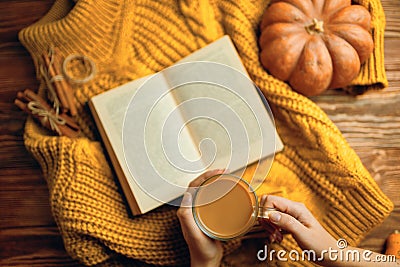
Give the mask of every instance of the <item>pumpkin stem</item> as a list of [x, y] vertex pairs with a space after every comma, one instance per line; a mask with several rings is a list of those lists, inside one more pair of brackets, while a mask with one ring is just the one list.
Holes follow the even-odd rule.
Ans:
[[305, 26], [305, 28], [309, 34], [321, 33], [324, 32], [323, 23], [322, 19], [320, 22], [318, 19], [314, 18], [311, 24], [307, 26]]

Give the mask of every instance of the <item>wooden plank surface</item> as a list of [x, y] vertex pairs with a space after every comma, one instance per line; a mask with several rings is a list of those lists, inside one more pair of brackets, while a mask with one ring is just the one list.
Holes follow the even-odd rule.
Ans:
[[29, 88], [36, 90], [38, 84], [35, 77], [33, 63], [29, 54], [18, 41], [17, 34], [19, 30], [31, 24], [45, 14], [52, 4], [54, 0], [36, 1], [24, 1], [1, 1], [0, 7], [0, 141], [0, 266], [79, 266], [78, 262], [71, 259], [64, 249], [63, 243], [57, 227], [51, 215], [48, 199], [48, 189], [38, 164], [32, 158], [26, 150], [23, 143], [23, 131], [26, 115], [14, 106], [13, 102], [17, 91]]
[[[80, 266], [77, 262], [71, 259], [65, 251], [59, 232], [50, 212], [47, 187], [38, 165], [24, 148], [22, 135], [26, 115], [11, 104], [17, 91], [27, 88], [37, 89], [33, 66], [30, 56], [17, 40], [17, 31], [39, 19], [50, 7], [54, 0], [7, 0], [0, 2], [0, 159], [0, 266]], [[332, 91], [313, 99], [329, 116], [342, 132], [384, 192], [392, 199], [396, 206], [394, 211], [384, 223], [372, 231], [362, 243], [361, 247], [380, 252], [384, 247], [385, 238], [392, 230], [400, 228], [400, 79], [400, 0], [382, 0], [387, 22], [385, 37], [385, 65], [390, 86], [382, 91], [370, 92], [358, 97], [349, 96], [339, 91]]]

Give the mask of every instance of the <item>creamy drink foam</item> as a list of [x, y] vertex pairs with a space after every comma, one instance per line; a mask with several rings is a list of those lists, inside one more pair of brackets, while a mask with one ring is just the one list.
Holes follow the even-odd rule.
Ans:
[[249, 185], [243, 181], [239, 181], [237, 178], [229, 176], [221, 176], [207, 181], [198, 191], [195, 198], [194, 214], [200, 227], [203, 227], [207, 234], [220, 239], [228, 239], [242, 234], [248, 230], [254, 223], [255, 219], [254, 212], [254, 208], [255, 202], [254, 193], [250, 191]]

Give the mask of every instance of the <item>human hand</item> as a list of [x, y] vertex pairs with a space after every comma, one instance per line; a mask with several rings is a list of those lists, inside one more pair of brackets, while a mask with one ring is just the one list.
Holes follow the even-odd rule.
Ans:
[[261, 197], [261, 202], [264, 207], [274, 207], [279, 211], [273, 211], [269, 213], [269, 221], [278, 227], [292, 234], [292, 235], [300, 247], [304, 250], [312, 250], [318, 255], [322, 255], [323, 259], [319, 259], [318, 264], [341, 267], [346, 266], [362, 267], [369, 266], [399, 266], [400, 261], [394, 262], [385, 262], [383, 261], [377, 262], [369, 259], [381, 259], [381, 254], [367, 250], [368, 253], [362, 249], [349, 246], [342, 249], [353, 253], [357, 252], [360, 255], [368, 255], [369, 258], [362, 258], [358, 261], [351, 261], [328, 257], [325, 252], [331, 248], [338, 248], [338, 243], [322, 226], [303, 203], [295, 202], [281, 197], [269, 195], [265, 195]]
[[197, 187], [205, 180], [215, 175], [224, 173], [224, 170], [212, 170], [204, 173], [190, 183], [188, 191], [184, 194], [181, 205], [177, 212], [178, 219], [179, 219], [184, 237], [189, 249], [192, 267], [197, 266], [219, 266], [223, 255], [223, 249], [220, 241], [212, 239], [205, 235], [198, 227], [194, 220], [192, 212], [192, 192]]
[[330, 247], [335, 249], [337, 242], [321, 225], [303, 203], [295, 202], [281, 197], [269, 195], [263, 195], [260, 202], [266, 207], [275, 207], [278, 211], [269, 212], [269, 221], [278, 227], [292, 234], [293, 237], [302, 249], [313, 250], [321, 256], [322, 251]]

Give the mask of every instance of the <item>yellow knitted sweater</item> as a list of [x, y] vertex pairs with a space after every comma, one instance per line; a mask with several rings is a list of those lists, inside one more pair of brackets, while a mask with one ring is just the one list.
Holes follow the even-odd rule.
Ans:
[[[284, 189], [287, 197], [305, 203], [331, 234], [338, 238], [344, 238], [351, 244], [357, 244], [369, 230], [383, 221], [394, 206], [380, 190], [340, 132], [321, 109], [307, 98], [292, 91], [288, 85], [270, 76], [261, 66], [258, 59], [257, 36], [259, 21], [269, 1], [255, 0], [158, 0], [81, 0], [76, 3], [66, 0], [57, 0], [53, 7], [43, 19], [21, 31], [19, 36], [21, 41], [31, 54], [39, 71], [40, 55], [51, 46], [57, 46], [64, 57], [74, 53], [84, 54], [94, 60], [98, 70], [95, 79], [86, 84], [73, 86], [79, 112], [77, 119], [84, 136], [74, 139], [54, 136], [30, 119], [26, 122], [25, 135], [25, 146], [40, 163], [49, 188], [52, 211], [64, 240], [65, 246], [70, 255], [88, 265], [103, 263], [133, 265], [143, 262], [164, 265], [185, 265], [189, 260], [187, 248], [181, 234], [175, 207], [164, 206], [143, 216], [134, 217], [128, 213], [128, 209], [108, 162], [100, 141], [95, 137], [94, 124], [85, 106], [90, 97], [129, 81], [161, 70], [225, 34], [230, 35], [251, 77], [264, 93], [272, 107], [278, 131], [285, 145], [284, 151], [277, 155], [265, 184], [260, 188], [259, 193], [268, 192], [277, 187]], [[352, 84], [357, 88], [381, 88], [387, 85], [383, 61], [383, 35], [385, 19], [379, 0], [356, 0], [372, 13], [373, 38], [375, 43], [374, 53], [362, 68], [360, 74]], [[299, 249], [291, 237], [287, 236], [275, 249]], [[239, 239], [224, 244], [226, 254], [241, 245]], [[309, 264], [305, 262], [293, 262], [293, 266]], [[43, 81], [39, 91], [43, 93], [45, 85]], [[276, 262], [284, 265], [288, 262]]]

